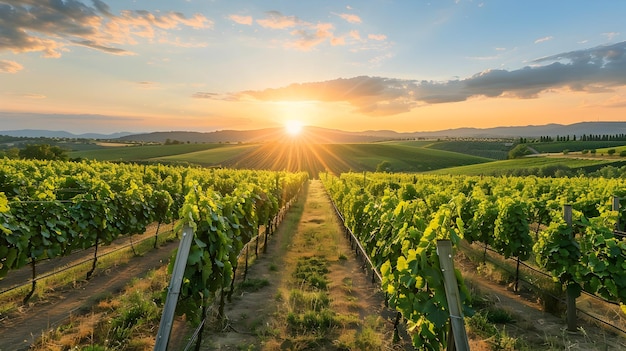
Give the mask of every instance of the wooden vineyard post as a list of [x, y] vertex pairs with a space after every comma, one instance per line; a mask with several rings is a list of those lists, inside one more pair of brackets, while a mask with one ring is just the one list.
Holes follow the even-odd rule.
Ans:
[[248, 268], [249, 250], [249, 244], [250, 243], [246, 244], [245, 263], [243, 279], [245, 281], [247, 276]]
[[615, 226], [615, 230], [617, 231], [621, 231], [620, 220], [619, 222], [620, 215], [619, 217], [620, 206], [619, 202], [620, 198], [617, 196], [613, 196], [612, 206], [612, 210], [618, 212], [618, 214]]
[[[267, 251], [267, 247], [268, 237], [269, 233], [268, 228], [269, 227], [265, 226], [264, 231], [264, 240], [263, 253], [266, 253]], [[259, 234], [260, 230], [257, 229], [257, 237]]]
[[182, 283], [192, 241], [194, 233], [190, 226], [184, 226], [182, 233], [182, 238], [179, 244], [179, 248], [176, 257], [166, 300], [160, 322], [159, 328], [155, 342], [154, 351], [163, 351], [167, 350], [168, 343], [173, 323], [174, 315]]
[[[567, 313], [566, 317], [567, 323], [567, 331], [577, 331], [576, 301], [576, 293], [566, 286], [566, 297]], [[566, 203], [563, 207], [563, 216], [569, 228], [573, 227], [572, 226], [572, 206]], [[572, 230], [570, 240], [574, 240]]]
[[449, 240], [437, 240], [437, 252], [439, 259], [441, 270], [443, 274], [445, 291], [450, 315], [450, 323], [455, 342], [449, 342], [448, 350], [470, 351], [469, 344], [464, 322], [458, 286], [453, 264], [452, 245]]

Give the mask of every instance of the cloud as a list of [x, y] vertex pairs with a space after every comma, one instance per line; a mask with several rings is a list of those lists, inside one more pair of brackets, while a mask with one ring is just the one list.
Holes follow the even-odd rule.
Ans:
[[20, 95], [22, 97], [30, 99], [44, 99], [48, 97], [42, 94], [32, 93], [25, 93]]
[[137, 43], [136, 38], [147, 38], [152, 39], [167, 36], [167, 31], [185, 26], [196, 29], [211, 28], [214, 23], [199, 13], [189, 17], [179, 12], [154, 13], [143, 10], [125, 10], [114, 16], [107, 4], [100, 0], [93, 0], [93, 8], [78, 1], [36, 0], [15, 0], [10, 2], [0, 2], [0, 32], [2, 36], [0, 43], [0, 51], [11, 51], [17, 54], [27, 52], [42, 52], [44, 57], [60, 57], [63, 51], [67, 51], [68, 46], [83, 46], [103, 52], [116, 55], [132, 55], [131, 51], [118, 47], [122, 45], [133, 45]]
[[219, 93], [203, 92], [197, 92], [193, 94], [192, 93], [192, 98], [205, 99], [219, 99], [217, 98], [221, 95]]
[[362, 23], [362, 21], [360, 17], [356, 15], [352, 14], [342, 13], [344, 14], [335, 14], [346, 21], [350, 23], [356, 24], [357, 23]]
[[382, 34], [369, 34], [368, 37], [370, 39], [378, 41], [383, 41], [387, 39], [387, 36]]
[[80, 41], [70, 41], [75, 44], [80, 45], [105, 52], [110, 54], [123, 56], [130, 55], [136, 55], [136, 53], [122, 49], [100, 45], [94, 41], [88, 40], [84, 40]]
[[140, 81], [138, 82], [134, 82], [135, 85], [136, 83], [136, 87], [140, 89], [149, 90], [158, 89], [159, 87], [159, 83], [151, 81]]
[[96, 114], [65, 114], [43, 113], [16, 112], [0, 111], [0, 118], [5, 119], [9, 119], [22, 120], [27, 119], [35, 121], [45, 121], [57, 123], [63, 121], [68, 121], [72, 122], [79, 121], [97, 121], [112, 122], [135, 121], [142, 121], [144, 118], [128, 116], [116, 116]]
[[[616, 44], [563, 53], [534, 60], [533, 65], [514, 70], [493, 69], [484, 71], [467, 78], [442, 81], [411, 80], [391, 78], [363, 76], [325, 81], [294, 84], [285, 87], [258, 91], [244, 91], [228, 95], [230, 100], [346, 102], [354, 107], [355, 111], [374, 116], [390, 115], [405, 112], [423, 105], [465, 101], [470, 98], [482, 96], [491, 98], [502, 97], [528, 99], [538, 97], [541, 92], [563, 89], [593, 93], [610, 91], [618, 86], [626, 86], [626, 41]], [[210, 98], [224, 98], [214, 96]]]
[[620, 33], [618, 32], [609, 32], [605, 33], [602, 33], [602, 35], [606, 37], [609, 41], [613, 40], [614, 38], [620, 35]]
[[20, 64], [16, 62], [7, 60], [0, 60], [0, 73], [16, 73], [22, 70], [23, 66]]
[[287, 46], [303, 51], [307, 51], [329, 39], [333, 45], [340, 45], [340, 40], [336, 42], [333, 32], [334, 26], [329, 23], [320, 23], [309, 28], [295, 30], [290, 33], [297, 38], [295, 41], [290, 42]]
[[209, 92], [197, 92], [191, 95], [191, 97], [195, 99], [221, 100], [222, 101], [237, 101], [237, 98], [232, 94], [225, 94]]
[[229, 19], [236, 23], [244, 25], [252, 25], [253, 21], [253, 18], [250, 16], [242, 16], [233, 14], [228, 16]]
[[289, 28], [294, 27], [303, 22], [295, 16], [286, 16], [278, 11], [270, 11], [266, 13], [266, 18], [255, 21], [264, 28], [281, 29]]
[[553, 38], [553, 36], [545, 36], [547, 37], [543, 37], [535, 40], [534, 43], [536, 44], [552, 40]]
[[[280, 30], [281, 37], [272, 39], [272, 44], [280, 43], [283, 48], [302, 51], [310, 51], [323, 44], [328, 44], [331, 46], [351, 46], [351, 50], [370, 50], [372, 49], [381, 51], [387, 49], [386, 46], [367, 44], [369, 42], [384, 42], [388, 37], [383, 34], [372, 34], [366, 39], [362, 38], [358, 30], [351, 29], [346, 32], [337, 32], [335, 24], [328, 22], [322, 22], [312, 23], [292, 15], [287, 15], [275, 10], [265, 12], [264, 18], [255, 19], [251, 16], [229, 15], [228, 18], [236, 23], [248, 25], [256, 24], [265, 29], [270, 29], [275, 32]], [[345, 13], [331, 13], [350, 23], [355, 24], [361, 23], [361, 18], [356, 15]]]

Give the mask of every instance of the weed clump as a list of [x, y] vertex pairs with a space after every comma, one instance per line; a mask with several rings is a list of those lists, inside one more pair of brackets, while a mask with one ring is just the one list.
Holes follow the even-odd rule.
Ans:
[[313, 256], [314, 257], [304, 257], [298, 260], [293, 276], [296, 279], [314, 289], [326, 290], [328, 286], [328, 278], [325, 276], [329, 271], [327, 267], [328, 264], [326, 258]]

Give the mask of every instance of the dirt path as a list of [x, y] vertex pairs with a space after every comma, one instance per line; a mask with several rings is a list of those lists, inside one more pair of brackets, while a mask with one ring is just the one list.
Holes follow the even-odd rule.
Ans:
[[[68, 255], [50, 260], [44, 260], [37, 263], [36, 268], [38, 277], [51, 273], [63, 268], [77, 263], [92, 258], [94, 253], [94, 247], [83, 250], [78, 250]], [[0, 292], [19, 285], [25, 284], [30, 282], [32, 275], [31, 270], [31, 266], [28, 265], [20, 269], [11, 271], [0, 281]], [[113, 251], [130, 244], [130, 240], [128, 236], [124, 236], [113, 241], [110, 245], [100, 246], [98, 253], [101, 257], [109, 252]], [[134, 244], [144, 239], [153, 238], [157, 228], [156, 222], [147, 227], [145, 233], [133, 235], [132, 238]], [[160, 234], [172, 229], [172, 224], [163, 224], [159, 229]]]
[[[393, 345], [392, 341], [393, 315], [385, 312], [383, 295], [362, 269], [362, 265], [354, 255], [319, 180], [313, 180], [309, 184], [304, 201], [299, 201], [294, 207], [269, 243], [268, 254], [261, 256], [250, 271], [249, 278], [255, 280], [266, 279], [269, 285], [257, 291], [243, 293], [227, 306], [228, 326], [224, 331], [214, 330], [206, 332], [202, 350], [276, 350], [287, 349], [296, 350], [318, 345], [312, 349], [342, 349], [340, 345], [360, 340], [362, 332], [369, 324], [376, 324], [379, 340], [385, 349], [412, 349], [407, 342]], [[285, 319], [294, 289], [292, 273], [301, 258], [322, 257], [328, 262], [328, 294], [330, 298], [330, 309], [343, 318], [353, 318], [354, 323], [338, 327], [328, 337], [316, 336], [318, 340], [313, 340], [307, 335], [288, 332]], [[371, 349], [365, 346], [361, 349]]]
[[17, 314], [5, 317], [0, 322], [0, 351], [26, 350], [44, 331], [57, 326], [73, 314], [87, 312], [95, 302], [104, 297], [119, 291], [133, 278], [142, 276], [150, 270], [160, 267], [168, 262], [173, 250], [178, 247], [178, 241], [174, 241], [161, 246], [158, 250], [153, 250], [143, 256], [133, 258], [131, 262], [119, 265], [103, 270], [97, 269], [95, 275], [88, 281], [81, 281], [74, 287], [44, 302], [25, 307]]
[[[579, 316], [578, 320], [579, 332], [569, 332], [564, 317], [543, 311], [543, 306], [536, 296], [522, 283], [520, 293], [516, 293], [506, 286], [497, 283], [476, 274], [476, 263], [470, 261], [462, 254], [458, 254], [454, 264], [461, 270], [467, 285], [472, 289], [479, 291], [481, 296], [490, 302], [492, 308], [509, 312], [513, 318], [513, 323], [497, 325], [500, 329], [505, 330], [507, 335], [518, 339], [530, 350], [579, 350], [583, 351], [600, 350], [606, 351], [626, 349], [625, 339], [616, 335], [611, 331], [598, 326]], [[487, 342], [475, 340], [470, 345], [473, 350], [488, 350]]]

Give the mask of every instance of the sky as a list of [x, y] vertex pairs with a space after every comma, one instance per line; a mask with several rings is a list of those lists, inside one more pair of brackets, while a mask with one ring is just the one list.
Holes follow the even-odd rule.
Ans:
[[389, 130], [404, 132], [445, 130], [450, 128], [566, 124], [588, 121], [626, 121], [626, 1], [553, 0], [549, 1], [479, 0], [367, 0], [355, 1], [145, 0], [123, 1], [101, 0], [0, 0], [0, 130], [33, 129], [63, 130], [75, 133], [109, 133], [120, 132], [244, 130], [275, 127], [296, 123], [350, 131]]

